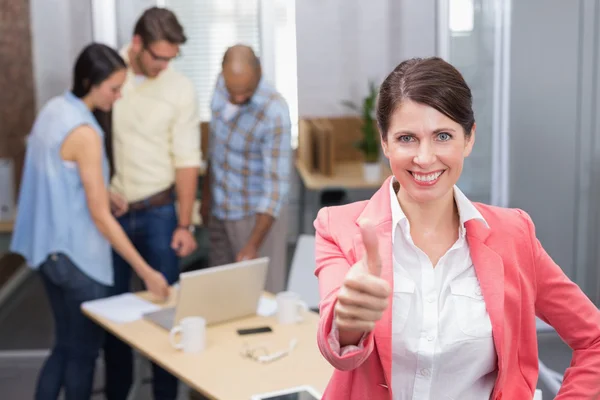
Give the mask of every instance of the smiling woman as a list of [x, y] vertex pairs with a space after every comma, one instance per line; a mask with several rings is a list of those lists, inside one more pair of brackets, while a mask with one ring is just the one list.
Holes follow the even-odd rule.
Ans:
[[[437, 200], [444, 201], [453, 195], [451, 189], [456, 183], [462, 172], [464, 158], [470, 154], [474, 144], [475, 122], [472, 107], [472, 98], [470, 90], [457, 69], [444, 67], [450, 65], [438, 58], [423, 60], [411, 60], [401, 64], [385, 81], [380, 90], [377, 117], [384, 138], [382, 142], [384, 153], [389, 159], [393, 173], [403, 189], [399, 193], [400, 201], [405, 204], [411, 201], [420, 203]], [[433, 90], [430, 83], [434, 78], [436, 82], [443, 90]]]
[[576, 362], [568, 369], [558, 398], [595, 398], [600, 395], [600, 312], [541, 247], [531, 220], [524, 211], [472, 203], [456, 186], [466, 157], [471, 153], [476, 137], [471, 91], [459, 72], [451, 65], [439, 58], [408, 60], [397, 66], [381, 84], [377, 113], [383, 149], [390, 162], [393, 175], [369, 201], [322, 209], [316, 220], [315, 256], [321, 296], [318, 342], [322, 354], [336, 369], [323, 397], [334, 399], [443, 399], [533, 399], [537, 378], [536, 316], [551, 325], [575, 352]]

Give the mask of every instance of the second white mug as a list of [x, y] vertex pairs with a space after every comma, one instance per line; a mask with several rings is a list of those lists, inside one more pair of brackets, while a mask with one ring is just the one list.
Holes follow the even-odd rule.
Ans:
[[297, 293], [286, 291], [276, 294], [278, 323], [283, 324], [292, 324], [300, 322], [303, 320], [303, 313], [309, 310], [306, 303], [300, 299], [300, 297]]
[[[170, 332], [169, 338], [172, 346], [186, 353], [197, 353], [203, 351], [205, 347], [206, 337], [206, 322], [204, 318], [200, 317], [188, 317], [182, 319], [177, 326], [173, 327]], [[180, 332], [180, 341], [175, 341], [175, 336]]]

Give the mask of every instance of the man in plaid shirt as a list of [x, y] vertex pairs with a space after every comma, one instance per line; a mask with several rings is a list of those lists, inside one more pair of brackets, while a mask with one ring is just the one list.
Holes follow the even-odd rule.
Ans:
[[265, 289], [276, 293], [284, 289], [286, 266], [286, 233], [285, 214], [282, 210], [286, 203], [290, 184], [291, 154], [291, 125], [288, 107], [283, 97], [262, 77], [260, 62], [250, 47], [237, 45], [228, 49], [223, 57], [222, 72], [218, 78], [212, 101], [208, 158], [209, 164], [204, 186], [201, 212], [204, 221], [208, 221], [210, 248], [210, 264], [214, 266], [264, 256], [270, 257], [269, 272]]

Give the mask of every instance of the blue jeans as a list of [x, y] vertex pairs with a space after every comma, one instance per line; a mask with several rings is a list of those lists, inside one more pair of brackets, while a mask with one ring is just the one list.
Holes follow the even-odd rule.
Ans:
[[[162, 273], [169, 284], [175, 283], [179, 277], [179, 261], [175, 252], [171, 247], [172, 236], [177, 225], [177, 217], [174, 204], [137, 211], [131, 211], [119, 218], [120, 223], [133, 244], [145, 260], [154, 268]], [[133, 382], [133, 355], [130, 347], [111, 334], [107, 334], [104, 350], [106, 372], [105, 392], [107, 400], [126, 400]], [[175, 400], [177, 396], [178, 384], [177, 378], [153, 363], [153, 394], [155, 400]], [[114, 280], [113, 294], [121, 294], [131, 291], [132, 270], [128, 263], [117, 254], [113, 252]]]
[[104, 330], [89, 319], [80, 310], [81, 304], [86, 301], [107, 297], [110, 292], [110, 288], [92, 279], [79, 270], [68, 257], [62, 254], [53, 254], [40, 266], [39, 271], [47, 293], [55, 322], [55, 341], [49, 357], [42, 368], [38, 379], [35, 400], [56, 400], [62, 388], [66, 400], [88, 400], [91, 396], [96, 361], [104, 339]]

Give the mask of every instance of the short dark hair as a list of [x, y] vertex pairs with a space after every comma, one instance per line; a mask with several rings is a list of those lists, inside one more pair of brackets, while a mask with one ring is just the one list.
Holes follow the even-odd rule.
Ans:
[[72, 93], [77, 97], [81, 98], [87, 95], [93, 87], [101, 83], [112, 75], [116, 71], [126, 68], [126, 64], [122, 57], [113, 49], [103, 44], [97, 43], [92, 43], [84, 48], [77, 58], [73, 71]]
[[157, 41], [164, 40], [170, 43], [179, 45], [184, 44], [187, 40], [182, 26], [173, 12], [165, 8], [153, 7], [146, 10], [137, 21], [134, 30], [134, 35], [139, 35], [144, 45], [149, 45]]
[[382, 137], [386, 140], [390, 122], [390, 118], [403, 101], [408, 100], [427, 105], [437, 110], [462, 126], [467, 137], [470, 135], [475, 122], [472, 106], [472, 97], [471, 90], [458, 70], [449, 63], [438, 57], [429, 58], [413, 58], [400, 63], [386, 78], [380, 88], [377, 105], [377, 120]]

